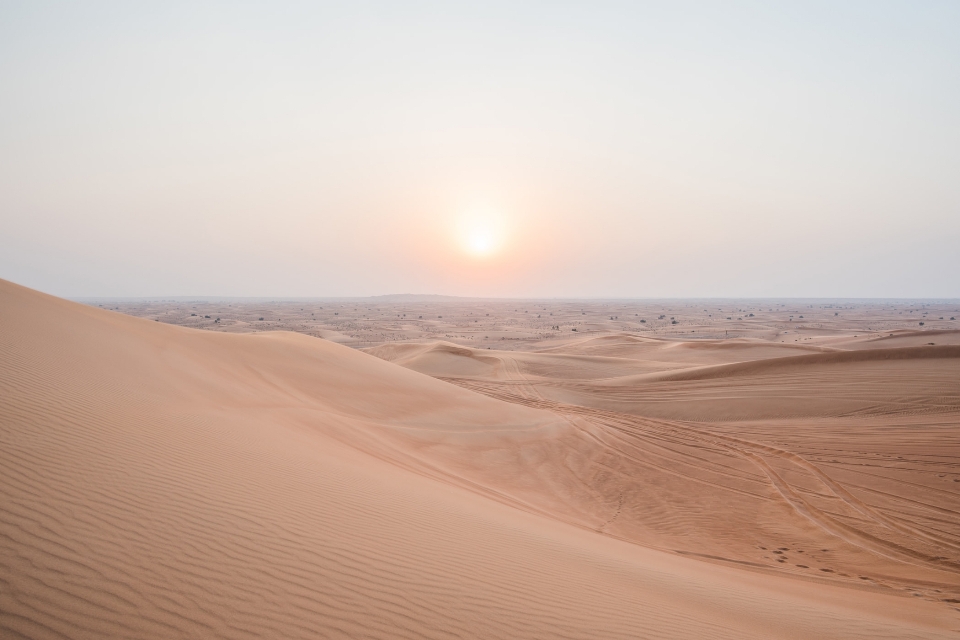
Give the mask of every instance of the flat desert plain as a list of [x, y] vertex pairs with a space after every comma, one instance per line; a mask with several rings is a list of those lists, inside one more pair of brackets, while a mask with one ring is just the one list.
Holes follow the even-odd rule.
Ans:
[[0, 635], [8, 638], [947, 638], [960, 632], [960, 335], [960, 305], [950, 301], [497, 301], [416, 297], [311, 301], [65, 301], [0, 280]]

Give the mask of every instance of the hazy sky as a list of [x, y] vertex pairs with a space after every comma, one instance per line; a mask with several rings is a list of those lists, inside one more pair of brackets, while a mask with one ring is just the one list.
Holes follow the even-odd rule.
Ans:
[[408, 292], [500, 296], [864, 296], [960, 297], [960, 2], [600, 3], [266, 3], [0, 3], [0, 277], [64, 296], [210, 295], [341, 296]]

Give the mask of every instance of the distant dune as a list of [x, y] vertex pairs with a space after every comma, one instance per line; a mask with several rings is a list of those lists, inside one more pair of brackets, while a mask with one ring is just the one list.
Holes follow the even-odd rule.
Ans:
[[863, 349], [851, 351], [841, 351], [776, 358], [704, 367], [678, 372], [673, 372], [660, 375], [659, 380], [702, 380], [735, 376], [747, 376], [794, 369], [816, 365], [833, 365], [853, 363], [896, 361], [930, 359], [960, 359], [960, 345], [944, 345], [939, 346], [904, 347], [881, 349]]
[[[946, 468], [956, 463], [956, 347], [897, 349], [895, 367], [907, 363], [925, 386], [874, 399], [869, 388], [889, 374], [874, 371], [843, 388], [852, 405], [874, 407], [854, 429], [829, 407], [812, 409], [816, 421], [781, 422], [772, 437], [761, 423], [690, 423], [614, 410], [618, 402], [643, 406], [645, 393], [692, 402], [704, 388], [655, 385], [720, 384], [728, 377], [824, 367], [890, 365], [873, 351], [813, 354], [745, 364], [703, 362], [661, 342], [643, 348], [668, 352], [655, 362], [636, 349], [627, 353], [505, 353], [440, 343], [379, 347], [375, 355], [291, 332], [221, 333], [174, 326], [65, 301], [0, 280], [0, 637], [21, 638], [948, 638], [960, 630], [956, 485]], [[796, 434], [823, 444], [817, 455], [793, 447]], [[664, 378], [647, 388], [642, 375], [679, 376], [699, 368], [701, 379]], [[855, 453], [857, 467], [833, 467], [825, 459]], [[775, 394], [796, 395], [795, 383], [774, 377]], [[876, 448], [902, 445], [902, 462]], [[711, 363], [728, 374], [703, 379]], [[712, 394], [744, 395], [744, 389], [717, 389]], [[867, 491], [857, 469], [873, 475]]]

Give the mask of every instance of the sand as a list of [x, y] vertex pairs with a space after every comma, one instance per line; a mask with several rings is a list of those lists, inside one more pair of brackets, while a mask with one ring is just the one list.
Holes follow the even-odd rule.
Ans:
[[[853, 348], [865, 337], [903, 342], [899, 334], [922, 335], [906, 342], [918, 343], [932, 332], [955, 345], [960, 343], [960, 301], [726, 300], [566, 300], [501, 300], [416, 296], [383, 296], [375, 298], [279, 300], [233, 299], [177, 299], [86, 300], [91, 305], [165, 323], [221, 332], [240, 333], [283, 330], [301, 333], [364, 349], [386, 343], [428, 343], [444, 341], [474, 348], [502, 350], [541, 350], [556, 346], [567, 348], [570, 340], [587, 335], [595, 337], [624, 334], [681, 340], [725, 340], [742, 339], [759, 341], [767, 350], [775, 345], [785, 353]], [[614, 345], [609, 355], [622, 356], [627, 352]], [[596, 345], [590, 345], [593, 355], [603, 355]]]
[[15, 638], [196, 637], [517, 638], [952, 638], [960, 628], [958, 423], [960, 419], [960, 356], [949, 328], [933, 341], [909, 331], [860, 339], [848, 325], [792, 350], [767, 335], [693, 342], [678, 335], [640, 335], [621, 327], [597, 328], [598, 334], [518, 338], [506, 351], [433, 340], [373, 346], [367, 353], [302, 333], [203, 331], [70, 302], [0, 281], [0, 636]]

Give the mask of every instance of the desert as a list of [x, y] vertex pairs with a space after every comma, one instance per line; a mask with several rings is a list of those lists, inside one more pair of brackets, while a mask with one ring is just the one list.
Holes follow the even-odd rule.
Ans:
[[[144, 317], [54, 298], [4, 281], [0, 308], [2, 332], [2, 626], [6, 637], [892, 637], [945, 638], [957, 632], [960, 594], [960, 441], [960, 331], [883, 328], [883, 336], [859, 332], [883, 321], [850, 303], [850, 321], [837, 320], [789, 346], [760, 336], [780, 329], [761, 319], [734, 338], [687, 338], [669, 333], [675, 325], [644, 333], [580, 319], [582, 331], [534, 340], [534, 328], [514, 323], [487, 300], [483, 330], [520, 333], [508, 349], [478, 348], [447, 340], [386, 342], [359, 350], [316, 336], [317, 328], [232, 332], [226, 320], [201, 330]], [[476, 303], [447, 300], [439, 316], [470, 318]], [[234, 313], [262, 311], [236, 301]], [[721, 331], [701, 321], [697, 331]]]
[[340, 639], [533, 640], [935, 640], [960, 635], [960, 86], [960, 3], [938, 1], [726, 2], [518, 1], [457, 2], [168, 0], [161, 2], [0, 1], [0, 640]]

